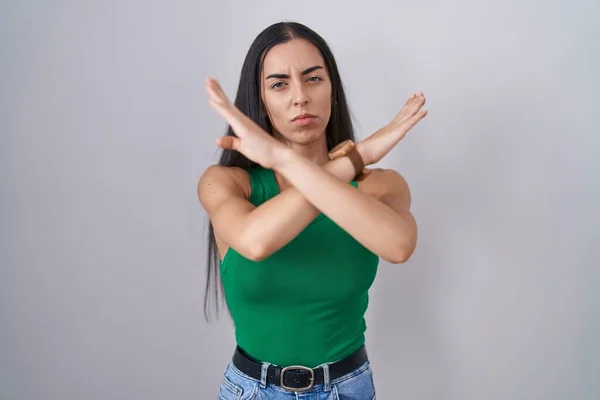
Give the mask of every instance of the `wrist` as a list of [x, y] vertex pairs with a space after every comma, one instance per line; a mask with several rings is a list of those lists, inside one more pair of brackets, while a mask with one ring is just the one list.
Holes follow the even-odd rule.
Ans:
[[370, 154], [368, 141], [364, 140], [355, 144], [357, 145], [355, 146], [356, 150], [360, 155], [364, 162], [365, 166], [365, 167], [372, 164], [372, 158]]
[[286, 146], [282, 146], [281, 148], [277, 150], [274, 163], [272, 169], [278, 171], [294, 161], [298, 155], [293, 152], [290, 148]]

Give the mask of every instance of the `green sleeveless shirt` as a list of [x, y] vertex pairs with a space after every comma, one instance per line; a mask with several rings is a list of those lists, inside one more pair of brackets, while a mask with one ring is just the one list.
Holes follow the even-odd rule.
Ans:
[[[233, 319], [237, 344], [254, 358], [281, 366], [300, 365], [315, 367], [323, 363], [336, 361], [357, 350], [365, 341], [366, 326], [364, 317], [368, 304], [368, 290], [374, 281], [380, 258], [367, 249], [321, 212], [294, 240], [261, 262], [251, 261], [230, 248], [219, 266], [227, 304]], [[249, 201], [257, 206], [280, 193], [273, 171], [259, 166], [250, 169], [251, 195]], [[351, 185], [357, 188], [357, 182], [352, 180]]]

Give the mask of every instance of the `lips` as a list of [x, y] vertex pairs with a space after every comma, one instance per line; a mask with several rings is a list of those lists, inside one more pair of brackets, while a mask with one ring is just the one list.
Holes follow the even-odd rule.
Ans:
[[311, 118], [315, 118], [317, 117], [311, 114], [305, 113], [303, 114], [301, 114], [293, 118], [292, 121], [295, 121], [299, 119]]

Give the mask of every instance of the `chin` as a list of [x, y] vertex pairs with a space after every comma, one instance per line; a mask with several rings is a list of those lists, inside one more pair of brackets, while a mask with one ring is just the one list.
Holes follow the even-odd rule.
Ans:
[[292, 126], [288, 126], [286, 130], [283, 131], [277, 130], [276, 131], [275, 137], [281, 137], [289, 142], [300, 144], [308, 144], [320, 140], [325, 137], [326, 126], [310, 126], [304, 127]]
[[320, 139], [325, 136], [325, 130], [322, 128], [308, 128], [304, 129], [299, 129], [289, 135], [289, 140], [301, 144], [308, 144]]
[[326, 125], [318, 124], [311, 125], [303, 127], [294, 126], [290, 133], [292, 135], [298, 135], [311, 136], [315, 138], [325, 135]]

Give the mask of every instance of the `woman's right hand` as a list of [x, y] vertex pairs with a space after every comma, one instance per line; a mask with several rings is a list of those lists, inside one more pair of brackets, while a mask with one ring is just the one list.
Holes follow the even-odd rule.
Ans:
[[402, 109], [391, 122], [367, 138], [357, 144], [360, 153], [363, 158], [366, 165], [374, 164], [378, 162], [401, 140], [414, 125], [427, 115], [427, 110], [420, 110], [426, 101], [423, 93], [419, 92], [410, 96], [405, 105]]
[[209, 104], [228, 122], [236, 136], [224, 136], [219, 138], [216, 143], [220, 148], [227, 149], [232, 149], [238, 151], [250, 160], [259, 164], [265, 168], [272, 169], [286, 157], [289, 152], [288, 148], [270, 135], [243, 113], [233, 104], [229, 100], [219, 84], [215, 79], [206, 78], [206, 90], [209, 97]]

